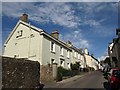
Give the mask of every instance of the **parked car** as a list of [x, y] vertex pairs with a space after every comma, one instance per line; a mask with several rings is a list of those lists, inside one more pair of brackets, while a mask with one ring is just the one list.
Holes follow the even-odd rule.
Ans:
[[110, 85], [110, 89], [114, 90], [118, 90], [120, 87], [120, 68], [112, 68], [108, 74], [108, 81]]

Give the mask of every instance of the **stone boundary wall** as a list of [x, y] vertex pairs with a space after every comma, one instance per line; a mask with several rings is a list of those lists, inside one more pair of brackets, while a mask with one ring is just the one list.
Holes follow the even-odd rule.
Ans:
[[44, 82], [52, 81], [56, 80], [57, 74], [57, 64], [55, 63], [53, 64], [45, 65], [41, 65], [40, 68], [40, 75], [41, 73], [40, 78], [41, 82], [45, 83]]
[[40, 86], [40, 66], [39, 62], [35, 61], [31, 61], [26, 59], [19, 59], [4, 57], [2, 57], [2, 88], [35, 88]]
[[41, 65], [40, 68], [40, 75], [41, 73], [40, 78], [41, 82], [42, 82], [45, 83], [43, 82], [53, 81], [53, 75], [52, 66], [50, 65]]

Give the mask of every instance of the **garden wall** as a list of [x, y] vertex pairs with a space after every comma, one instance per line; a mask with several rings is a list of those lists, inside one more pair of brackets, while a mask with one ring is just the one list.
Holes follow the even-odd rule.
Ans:
[[35, 61], [32, 61], [24, 59], [19, 59], [4, 57], [2, 57], [2, 88], [35, 88], [40, 86], [40, 66], [39, 62]]

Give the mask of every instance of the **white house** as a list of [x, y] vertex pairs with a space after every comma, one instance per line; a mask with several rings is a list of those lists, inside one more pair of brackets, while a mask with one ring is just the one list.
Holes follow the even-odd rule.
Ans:
[[93, 54], [91, 55], [90, 56], [87, 48], [85, 48], [84, 53], [85, 60], [83, 60], [87, 62], [86, 63], [87, 67], [90, 67], [95, 69], [96, 70], [100, 69], [99, 68], [99, 64], [97, 59], [95, 58], [94, 58]]
[[43, 30], [32, 25], [28, 23], [28, 16], [27, 14], [23, 14], [11, 33], [7, 39], [4, 44], [4, 51], [3, 56], [9, 57], [20, 58], [26, 58], [30, 60], [38, 61], [40, 64], [41, 65], [45, 65], [49, 64], [56, 63], [60, 66], [63, 66], [65, 68], [70, 68], [70, 65], [71, 63], [80, 62], [80, 60], [82, 60], [82, 62], [84, 62], [84, 58], [81, 59], [82, 54], [81, 54], [80, 50], [79, 50], [73, 46], [69, 46], [71, 45], [60, 40], [59, 39], [59, 35], [58, 31], [55, 31], [51, 33], [51, 35], [46, 32]]

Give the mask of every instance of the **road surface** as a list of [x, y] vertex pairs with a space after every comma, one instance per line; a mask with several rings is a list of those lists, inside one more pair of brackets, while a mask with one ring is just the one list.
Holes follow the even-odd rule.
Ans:
[[104, 77], [101, 72], [97, 71], [94, 72], [90, 73], [89, 73], [81, 77], [76, 80], [74, 80], [61, 86], [61, 88], [91, 88], [95, 89], [98, 88], [102, 88], [103, 89], [104, 88], [107, 81], [107, 80], [104, 79]]
[[93, 71], [95, 72], [88, 73], [84, 75], [81, 77], [77, 77], [77, 78], [72, 80], [72, 79], [67, 81], [66, 83], [66, 81], [55, 84], [54, 84], [50, 87], [46, 87], [49, 88], [79, 88], [83, 89], [96, 90], [109, 90], [109, 86], [106, 79], [104, 77], [102, 72], [98, 71]]

